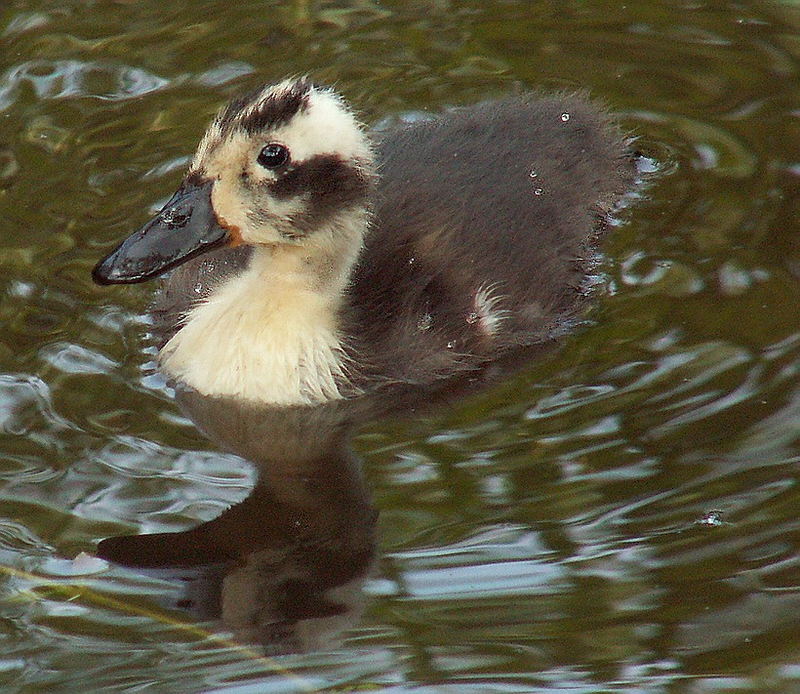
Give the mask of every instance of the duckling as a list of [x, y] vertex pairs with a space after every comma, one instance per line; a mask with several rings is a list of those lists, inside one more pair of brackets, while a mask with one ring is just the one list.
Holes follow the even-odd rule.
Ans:
[[221, 110], [203, 137], [179, 189], [153, 219], [97, 264], [92, 275], [98, 284], [140, 283], [171, 270], [153, 306], [160, 367], [171, 379], [202, 394], [283, 406], [312, 405], [368, 393], [391, 384], [425, 384], [476, 369], [515, 348], [551, 341], [579, 314], [595, 242], [607, 226], [608, 214], [634, 180], [635, 165], [626, 140], [606, 111], [579, 95], [529, 93], [452, 110], [442, 115], [368, 133], [339, 95], [304, 78], [261, 87], [234, 100]]

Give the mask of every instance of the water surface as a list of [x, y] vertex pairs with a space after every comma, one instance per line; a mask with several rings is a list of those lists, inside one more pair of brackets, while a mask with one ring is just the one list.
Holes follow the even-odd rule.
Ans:
[[[20, 0], [0, 6], [0, 239], [0, 686], [5, 691], [283, 692], [324, 690], [686, 693], [800, 691], [800, 494], [797, 483], [800, 390], [799, 103], [800, 6], [793, 2], [564, 2], [419, 0], [286, 2]], [[372, 125], [523, 89], [586, 89], [609, 104], [662, 172], [640, 201], [626, 209], [604, 247], [607, 287], [586, 327], [565, 339], [562, 348], [485, 392], [405, 418], [356, 423], [345, 439], [324, 439], [341, 464], [306, 474], [272, 468], [272, 487], [256, 484], [257, 468], [208, 440], [183, 416], [153, 366], [154, 353], [142, 342], [150, 287], [98, 288], [88, 278], [94, 261], [148, 216], [173, 190], [208, 119], [231, 95], [262, 82], [307, 72], [338, 87]], [[274, 613], [273, 651], [250, 645], [211, 608], [225, 573], [144, 572], [75, 557], [110, 536], [188, 532], [240, 505], [278, 537], [253, 572]], [[303, 554], [278, 522], [303, 508]], [[295, 607], [313, 592], [326, 594], [300, 615]]]

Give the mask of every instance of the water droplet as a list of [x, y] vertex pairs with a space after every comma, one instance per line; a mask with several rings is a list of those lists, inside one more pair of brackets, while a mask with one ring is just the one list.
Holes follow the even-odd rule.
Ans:
[[447, 345], [447, 349], [453, 349], [455, 346], [455, 341], [448, 341]]
[[203, 287], [202, 283], [198, 282], [193, 287], [195, 293], [199, 294], [202, 293]]
[[538, 196], [541, 196], [544, 192], [543, 188], [539, 187], [538, 187], [533, 190], [534, 194]]
[[696, 521], [697, 524], [713, 527], [718, 527], [726, 524], [722, 517], [722, 510], [710, 510], [704, 514], [701, 518]]
[[411, 256], [408, 261], [408, 265], [413, 265], [415, 262], [415, 257]]
[[531, 179], [535, 179], [538, 175], [538, 174], [535, 170], [531, 169], [529, 173], [529, 175]]
[[423, 332], [428, 330], [431, 328], [433, 321], [433, 316], [429, 313], [425, 313], [419, 320], [417, 324], [418, 330]]
[[560, 117], [562, 122], [566, 122], [569, 121], [570, 117], [570, 114], [567, 112], [563, 112]]
[[479, 318], [479, 317], [477, 312], [470, 312], [467, 316], [465, 321], [469, 324], [473, 324], [477, 322]]

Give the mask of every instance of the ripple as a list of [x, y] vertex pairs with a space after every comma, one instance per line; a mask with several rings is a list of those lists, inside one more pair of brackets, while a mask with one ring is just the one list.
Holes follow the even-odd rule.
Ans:
[[220, 490], [226, 487], [235, 491], [250, 487], [254, 480], [252, 467], [237, 456], [213, 451], [186, 451], [161, 445], [146, 439], [124, 435], [117, 435], [97, 453], [96, 457], [103, 466], [130, 479], [154, 479], [190, 481], [213, 485]]
[[35, 376], [17, 375], [0, 375], [0, 433], [22, 436], [30, 435], [40, 427], [43, 421], [47, 429], [65, 430], [71, 427], [68, 422], [55, 413], [52, 403], [50, 390], [45, 382]]
[[67, 129], [57, 126], [50, 117], [46, 115], [41, 115], [32, 118], [26, 127], [24, 135], [25, 141], [40, 147], [44, 149], [51, 154], [55, 154], [63, 151], [70, 139], [71, 134]]
[[[402, 580], [402, 592], [407, 596], [425, 600], [458, 599], [516, 594], [535, 592], [539, 594], [559, 591], [566, 574], [564, 567], [543, 560], [544, 546], [537, 535], [522, 527], [501, 526], [486, 529], [469, 539], [448, 545], [392, 553], [391, 558], [403, 565]], [[380, 589], [388, 589], [385, 583]]]
[[31, 60], [12, 67], [0, 77], [0, 111], [8, 109], [16, 100], [23, 85], [29, 84], [39, 99], [58, 99], [89, 96], [114, 101], [135, 98], [161, 89], [169, 84], [169, 80], [140, 68], [91, 61], [65, 60]]
[[576, 385], [565, 388], [552, 395], [540, 398], [534, 407], [527, 412], [525, 416], [529, 419], [538, 419], [549, 416], [554, 413], [563, 413], [589, 404], [612, 393], [616, 390], [613, 386], [605, 384], [603, 385]]
[[166, 176], [174, 172], [187, 168], [191, 160], [190, 155], [181, 155], [170, 159], [146, 171], [142, 176], [142, 180], [154, 179], [158, 179]]
[[693, 148], [694, 156], [691, 160], [691, 165], [696, 169], [713, 171], [718, 176], [737, 179], [753, 176], [757, 170], [758, 158], [747, 143], [718, 125], [682, 116], [645, 111], [639, 111], [628, 114], [642, 122], [666, 127], [672, 134], [665, 139], [678, 142], [683, 141]]
[[251, 65], [247, 63], [239, 61], [231, 61], [222, 63], [217, 66], [199, 74], [195, 77], [195, 81], [204, 86], [211, 87], [217, 87], [237, 79], [255, 72], [255, 68]]
[[39, 552], [47, 547], [30, 529], [20, 523], [5, 519], [7, 520], [0, 521], [0, 549], [9, 549]]
[[108, 568], [108, 563], [101, 559], [89, 555], [82, 551], [72, 560], [54, 557], [48, 557], [42, 564], [40, 568], [41, 572], [52, 577], [68, 577], [85, 576], [105, 572]]
[[31, 30], [40, 28], [48, 24], [50, 19], [46, 14], [38, 12], [21, 12], [11, 19], [2, 34], [6, 37], [21, 34]]
[[630, 286], [646, 287], [651, 291], [674, 297], [686, 296], [697, 293], [703, 289], [705, 284], [697, 270], [688, 264], [673, 259], [657, 258], [650, 257], [643, 251], [636, 251], [620, 263], [620, 277], [623, 283]]
[[19, 163], [14, 151], [9, 146], [0, 146], [0, 186], [6, 185], [11, 182], [18, 173], [20, 169]]
[[40, 357], [46, 362], [63, 373], [78, 374], [110, 374], [117, 366], [116, 362], [103, 355], [76, 344], [60, 342], [42, 348], [39, 353]]

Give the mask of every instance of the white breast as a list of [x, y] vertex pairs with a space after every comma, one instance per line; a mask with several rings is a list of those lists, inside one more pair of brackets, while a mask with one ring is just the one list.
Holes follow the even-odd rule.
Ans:
[[167, 374], [206, 395], [225, 396], [278, 405], [310, 405], [344, 397], [339, 386], [347, 381], [347, 361], [336, 326], [336, 307], [331, 297], [311, 290], [290, 278], [282, 277], [280, 282], [265, 280], [264, 270], [255, 264], [243, 274], [218, 287], [209, 298], [191, 310], [184, 325], [160, 352], [160, 364]]

